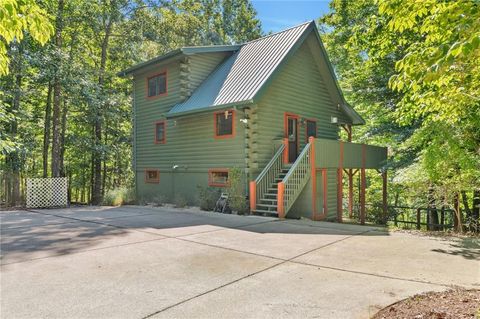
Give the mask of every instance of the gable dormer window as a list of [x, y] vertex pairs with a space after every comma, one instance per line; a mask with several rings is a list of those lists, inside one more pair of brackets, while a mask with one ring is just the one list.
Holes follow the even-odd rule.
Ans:
[[147, 98], [151, 98], [167, 94], [167, 73], [166, 71], [158, 74], [156, 74], [147, 78]]

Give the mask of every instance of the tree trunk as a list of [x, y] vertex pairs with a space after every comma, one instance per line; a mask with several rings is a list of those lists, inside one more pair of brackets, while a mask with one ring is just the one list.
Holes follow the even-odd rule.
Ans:
[[472, 211], [471, 215], [473, 222], [472, 220], [472, 225], [474, 229], [475, 232], [480, 232], [480, 226], [479, 222], [480, 214], [480, 189], [474, 189], [473, 192], [472, 207]]
[[[10, 170], [10, 181], [9, 181], [11, 192], [9, 198], [9, 204], [12, 206], [16, 206], [20, 204], [20, 159], [18, 151], [16, 150], [7, 155], [6, 158], [7, 170]], [[17, 45], [17, 57], [12, 58], [12, 65], [11, 69], [14, 76], [13, 99], [9, 111], [14, 114], [18, 114], [20, 107], [21, 98], [22, 76], [23, 50], [22, 43], [13, 45]], [[9, 129], [10, 137], [14, 140], [16, 140], [18, 125], [16, 117], [10, 122]]]
[[458, 193], [455, 193], [454, 196], [453, 211], [454, 209], [454, 229], [459, 232], [462, 232], [463, 230], [463, 226], [461, 212], [460, 208], [459, 195]]
[[[94, 139], [93, 166], [93, 175], [94, 173], [92, 191], [92, 204], [97, 205], [101, 203], [103, 198], [102, 181], [102, 158], [104, 157], [102, 149], [102, 130], [103, 106], [96, 108], [96, 113], [94, 119]], [[111, 33], [113, 21], [113, 14], [111, 13], [105, 16], [108, 20], [105, 25], [105, 32], [101, 47], [101, 56], [98, 82], [100, 90], [103, 95], [104, 88], [106, 64], [108, 56], [107, 57], [109, 40]], [[113, 13], [116, 9], [116, 2], [112, 0], [109, 6]], [[104, 10], [107, 10], [107, 4], [104, 4]]]
[[468, 197], [466, 191], [462, 190], [464, 191], [461, 191], [462, 203], [463, 203], [466, 215], [466, 218], [470, 218], [472, 214], [472, 210], [471, 212], [468, 201]]
[[429, 193], [428, 197], [429, 195], [428, 201], [429, 205], [427, 213], [430, 224], [436, 224], [434, 225], [427, 225], [427, 229], [430, 230], [438, 230], [439, 228], [439, 223], [438, 212], [436, 206], [436, 202], [434, 194], [434, 189], [430, 186]]
[[48, 177], [48, 155], [50, 143], [50, 133], [51, 115], [52, 93], [52, 86], [50, 82], [48, 85], [48, 89], [46, 105], [44, 123], [43, 149], [42, 153], [43, 159], [43, 176], [44, 178]]
[[[52, 159], [51, 163], [52, 177], [61, 177], [61, 154], [62, 150], [61, 139], [61, 112], [62, 90], [60, 75], [58, 69], [61, 69], [61, 58], [57, 58], [57, 71], [54, 77], [53, 84], [53, 114], [52, 129], [53, 133], [52, 140]], [[57, 49], [60, 50], [63, 44], [62, 34], [63, 28], [63, 20], [64, 0], [58, 0], [58, 9], [55, 27], [55, 44]]]
[[60, 172], [61, 170], [60, 176], [65, 177], [66, 175], [64, 163], [65, 145], [65, 136], [66, 130], [67, 116], [68, 108], [66, 99], [64, 99], [63, 107], [62, 111], [61, 128], [61, 133], [60, 140], [61, 144], [60, 155]]

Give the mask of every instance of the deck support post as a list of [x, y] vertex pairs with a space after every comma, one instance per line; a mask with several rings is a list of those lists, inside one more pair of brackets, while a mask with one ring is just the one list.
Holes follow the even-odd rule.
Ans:
[[363, 226], [365, 223], [366, 211], [365, 207], [366, 185], [366, 174], [365, 170], [366, 160], [366, 145], [362, 143], [362, 166], [360, 172], [361, 187], [360, 190], [360, 222]]
[[341, 223], [343, 219], [343, 155], [344, 145], [342, 141], [339, 141], [340, 145], [340, 150], [339, 165], [337, 169], [337, 222]]
[[[354, 174], [352, 169], [350, 168], [347, 173], [348, 177], [348, 207], [349, 219], [353, 218], [353, 178]], [[348, 142], [352, 142], [352, 126], [350, 125], [346, 125], [347, 139]]]
[[251, 181], [249, 185], [249, 191], [250, 209], [250, 213], [252, 213], [256, 208], [256, 183], [255, 181]]
[[388, 219], [388, 215], [387, 190], [387, 173], [386, 169], [382, 171], [382, 204], [383, 220], [385, 223], [386, 224]]
[[315, 145], [315, 138], [311, 136], [310, 136], [308, 140], [310, 144], [310, 162], [311, 172], [310, 170], [312, 185], [312, 220], [316, 220], [316, 206], [317, 208], [316, 201], [317, 189], [316, 174]]
[[352, 217], [353, 219], [353, 175], [354, 177], [353, 170], [349, 168], [348, 173], [348, 211], [350, 220]]
[[285, 185], [283, 182], [279, 182], [278, 184], [277, 193], [277, 205], [278, 217], [282, 219], [283, 219], [285, 215], [284, 198], [284, 191]]

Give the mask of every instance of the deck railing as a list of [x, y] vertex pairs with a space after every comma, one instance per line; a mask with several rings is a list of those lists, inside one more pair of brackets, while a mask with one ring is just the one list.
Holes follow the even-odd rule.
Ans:
[[312, 142], [311, 140], [304, 148], [282, 181], [278, 183], [278, 193], [277, 198], [279, 217], [285, 217], [305, 186], [311, 175], [311, 170]]
[[[273, 157], [256, 179], [251, 185], [251, 191], [255, 193], [255, 199], [261, 199], [267, 193], [268, 189], [275, 181], [275, 179], [282, 170], [283, 168], [283, 153], [286, 145], [282, 144], [277, 151]], [[256, 200], [251, 205], [251, 209], [256, 209]]]

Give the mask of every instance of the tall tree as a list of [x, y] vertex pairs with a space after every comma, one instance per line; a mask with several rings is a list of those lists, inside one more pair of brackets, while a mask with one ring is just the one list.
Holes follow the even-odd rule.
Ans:
[[51, 163], [52, 177], [60, 177], [62, 168], [61, 165], [61, 151], [63, 146], [61, 144], [61, 117], [62, 95], [62, 87], [60, 71], [62, 67], [62, 58], [61, 53], [63, 45], [63, 31], [64, 23], [63, 19], [64, 9], [64, 0], [58, 0], [57, 5], [57, 11], [55, 25], [55, 37], [54, 35], [56, 52], [56, 70], [53, 81], [53, 104], [52, 127], [52, 152]]

